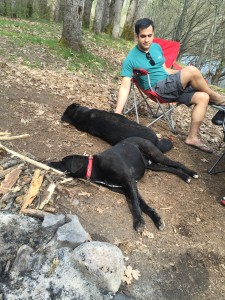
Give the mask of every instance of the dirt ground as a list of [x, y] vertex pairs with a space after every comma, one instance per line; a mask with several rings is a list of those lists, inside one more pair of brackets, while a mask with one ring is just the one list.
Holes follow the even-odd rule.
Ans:
[[[225, 173], [210, 175], [206, 172], [217, 158], [224, 146], [219, 147], [222, 136], [221, 130], [212, 125], [210, 121], [214, 111], [210, 108], [202, 132], [204, 141], [209, 142], [215, 150], [215, 154], [207, 154], [186, 146], [184, 140], [189, 122], [189, 109], [182, 108], [175, 113], [178, 125], [178, 134], [174, 136], [163, 121], [152, 127], [158, 134], [172, 138], [175, 147], [166, 155], [179, 161], [198, 172], [200, 178], [187, 184], [172, 174], [148, 171], [138, 185], [140, 191], [146, 201], [159, 212], [166, 224], [165, 231], [158, 231], [145, 215], [146, 227], [146, 235], [139, 236], [132, 227], [132, 217], [125, 197], [107, 189], [98, 188], [77, 180], [58, 190], [53, 204], [58, 212], [69, 212], [78, 215], [83, 226], [90, 234], [94, 240], [106, 241], [118, 245], [128, 259], [127, 264], [140, 271], [141, 276], [130, 285], [122, 284], [121, 291], [135, 299], [145, 300], [166, 299], [225, 299], [225, 244], [223, 228], [225, 224], [225, 208], [218, 202], [225, 193]], [[1, 142], [7, 147], [22, 154], [29, 155], [41, 162], [58, 159], [70, 154], [94, 154], [110, 146], [99, 139], [60, 122], [60, 117], [67, 106], [73, 102], [90, 107], [112, 111], [115, 106], [118, 84], [112, 77], [106, 74], [103, 80], [97, 80], [98, 77], [66, 71], [65, 63], [56, 58], [44, 48], [33, 46], [28, 49], [20, 49], [21, 57], [12, 62], [10, 58], [16, 49], [7, 45], [7, 40], [1, 37], [1, 48], [8, 47], [7, 54], [0, 56], [0, 131], [10, 131], [13, 135], [30, 134], [28, 138]], [[24, 55], [32, 62], [37, 57], [41, 57], [43, 64], [41, 69], [34, 69], [24, 64]], [[140, 121], [144, 123], [148, 120], [144, 115]], [[118, 53], [117, 60], [121, 60]]]

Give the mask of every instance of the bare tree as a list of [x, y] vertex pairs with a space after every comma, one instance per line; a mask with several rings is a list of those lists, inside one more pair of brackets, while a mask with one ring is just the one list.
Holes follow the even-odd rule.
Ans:
[[11, 16], [12, 18], [16, 18], [17, 16], [16, 4], [16, 0], [11, 0]]
[[62, 35], [61, 42], [67, 46], [75, 50], [81, 50], [83, 47], [81, 39], [82, 37], [82, 29], [83, 7], [83, 1], [85, 0], [65, 0], [65, 8], [64, 15], [63, 30]]
[[92, 9], [93, 0], [85, 0], [84, 3], [83, 21], [83, 25], [87, 28], [91, 27], [90, 26], [91, 8]]
[[148, 3], [150, 1], [146, 0], [139, 0], [138, 3], [137, 8], [136, 6], [136, 11], [134, 21], [135, 23], [138, 19], [146, 17], [146, 14]]
[[176, 24], [172, 39], [179, 42], [181, 41], [182, 31], [182, 30], [184, 27], [185, 21], [187, 16], [187, 12], [190, 5], [190, 1], [192, 0], [184, 0], [184, 2], [182, 10], [180, 16], [178, 18], [177, 24]]
[[102, 24], [102, 31], [107, 31], [106, 28], [108, 27], [110, 20], [110, 0], [105, 0], [103, 13]]
[[49, 17], [49, 13], [47, 4], [47, 0], [40, 0], [38, 1], [39, 11], [39, 16], [42, 18], [47, 18]]
[[134, 35], [134, 26], [135, 14], [138, 3], [138, 1], [136, 0], [131, 0], [129, 5], [127, 13], [125, 22], [121, 36], [122, 37], [129, 40], [132, 40]]
[[54, 19], [56, 22], [60, 22], [64, 20], [64, 15], [65, 5], [65, 1], [63, 0], [56, 0], [55, 3], [54, 15]]
[[97, 34], [101, 33], [102, 29], [102, 25], [103, 13], [105, 5], [105, 0], [98, 0], [96, 5], [95, 12], [93, 27], [94, 32]]
[[31, 18], [33, 14], [33, 1], [32, 0], [28, 0], [27, 2], [26, 9], [26, 18]]
[[120, 33], [120, 25], [122, 9], [124, 1], [125, 0], [116, 0], [115, 2], [114, 13], [113, 24], [112, 35], [113, 37], [118, 38]]

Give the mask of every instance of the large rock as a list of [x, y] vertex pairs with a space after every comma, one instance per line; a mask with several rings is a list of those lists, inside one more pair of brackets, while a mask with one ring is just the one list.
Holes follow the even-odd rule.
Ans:
[[[7, 284], [3, 282], [0, 293], [2, 293], [3, 299], [12, 300], [21, 300], [25, 299], [40, 300], [50, 299], [59, 300], [63, 299], [64, 300], [78, 299], [87, 300], [93, 299], [94, 300], [108, 300], [112, 299], [112, 295], [105, 290], [101, 291], [95, 281], [85, 276], [82, 271], [80, 271], [73, 257], [74, 254], [72, 249], [67, 248], [57, 249], [47, 254], [48, 255], [37, 254], [37, 258], [33, 266], [33, 270], [30, 269], [30, 249], [25, 247], [19, 251], [19, 255], [16, 259]], [[27, 256], [28, 262], [25, 263], [23, 268], [20, 259], [21, 257], [23, 262]], [[21, 274], [17, 272], [21, 270]], [[27, 265], [27, 271], [25, 268]]]
[[[86, 242], [74, 249], [75, 246], [91, 238], [89, 234], [84, 230], [76, 216], [72, 215], [67, 216], [64, 223], [64, 216], [47, 216], [43, 226], [39, 220], [24, 216], [2, 213], [0, 211], [0, 299], [15, 300], [31, 299], [33, 300], [58, 299], [68, 300], [73, 299], [92, 300], [110, 300], [119, 289], [124, 270], [123, 253], [115, 246], [107, 243], [97, 242]], [[46, 247], [49, 243], [49, 236], [51, 239], [52, 247]], [[58, 249], [59, 245], [66, 246]], [[54, 236], [55, 229], [57, 231]], [[51, 238], [51, 231], [53, 235]]]
[[94, 242], [85, 243], [76, 248], [73, 253], [73, 259], [79, 263], [82, 268], [85, 275], [87, 276], [91, 275], [91, 280], [94, 280], [99, 287], [99, 288], [107, 290], [116, 293], [120, 286], [124, 271], [124, 258], [122, 253], [120, 249], [114, 245], [96, 241], [92, 241]]

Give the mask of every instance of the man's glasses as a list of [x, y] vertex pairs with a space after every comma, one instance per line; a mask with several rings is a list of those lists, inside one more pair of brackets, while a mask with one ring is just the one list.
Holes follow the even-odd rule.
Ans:
[[146, 57], [149, 61], [150, 65], [154, 66], [155, 64], [155, 62], [151, 56], [149, 52], [147, 52], [146, 55]]

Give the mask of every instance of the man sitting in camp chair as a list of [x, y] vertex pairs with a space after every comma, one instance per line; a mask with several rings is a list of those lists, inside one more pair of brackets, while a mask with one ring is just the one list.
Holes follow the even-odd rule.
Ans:
[[[121, 114], [130, 90], [132, 77], [134, 68], [142, 68], [147, 70], [150, 74], [151, 85], [160, 97], [167, 102], [176, 102], [184, 104], [188, 106], [194, 105], [192, 112], [190, 130], [185, 142], [188, 145], [199, 149], [205, 152], [212, 153], [212, 149], [203, 143], [200, 138], [200, 127], [206, 114], [207, 107], [210, 102], [217, 105], [225, 105], [225, 97], [211, 90], [207, 84], [200, 71], [195, 66], [188, 66], [180, 70], [177, 70], [166, 68], [164, 59], [161, 47], [157, 44], [153, 42], [154, 36], [154, 25], [152, 20], [145, 18], [137, 21], [135, 25], [135, 37], [137, 41], [137, 45], [130, 51], [123, 62], [121, 74], [122, 78], [122, 82], [119, 91], [118, 100], [115, 112]], [[146, 89], [144, 83], [142, 89]]]

